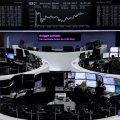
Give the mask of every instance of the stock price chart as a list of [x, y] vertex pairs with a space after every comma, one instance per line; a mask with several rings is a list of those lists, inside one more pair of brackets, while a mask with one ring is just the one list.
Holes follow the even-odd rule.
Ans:
[[119, 16], [120, 10], [120, 2], [116, 0], [66, 0], [17, 0], [0, 0], [0, 30], [119, 30], [120, 26], [120, 14]]

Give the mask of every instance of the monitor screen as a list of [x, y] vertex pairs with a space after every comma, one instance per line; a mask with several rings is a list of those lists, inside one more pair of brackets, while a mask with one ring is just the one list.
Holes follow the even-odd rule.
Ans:
[[7, 53], [7, 59], [14, 59], [14, 54], [12, 53]]
[[105, 77], [107, 78], [103, 77], [103, 83], [106, 84], [114, 85], [115, 83], [114, 82], [114, 78]]
[[75, 73], [73, 72], [68, 72], [68, 79], [75, 79]]
[[109, 53], [103, 53], [103, 58], [109, 58]]
[[37, 89], [40, 89], [42, 86], [42, 80], [37, 81], [35, 83], [35, 87], [33, 88]]
[[120, 86], [115, 86], [115, 92], [119, 94], [120, 94]]
[[110, 52], [118, 52], [118, 47], [111, 47], [110, 50]]
[[97, 80], [98, 81], [104, 82], [103, 81], [103, 77], [100, 75], [96, 74]]
[[111, 59], [113, 54], [116, 59], [118, 57], [118, 53], [110, 53], [110, 57]]
[[86, 84], [88, 88], [89, 87], [96, 87], [96, 81], [87, 80]]
[[81, 73], [79, 72], [80, 73], [75, 73], [75, 79], [85, 79], [85, 73]]
[[96, 80], [96, 74], [94, 73], [86, 73], [86, 79], [92, 80]]
[[115, 79], [115, 85], [120, 85], [120, 79], [115, 78], [114, 81]]
[[86, 80], [75, 80], [75, 86], [81, 85], [82, 82]]
[[108, 92], [115, 92], [115, 86], [113, 85], [105, 85], [107, 93]]

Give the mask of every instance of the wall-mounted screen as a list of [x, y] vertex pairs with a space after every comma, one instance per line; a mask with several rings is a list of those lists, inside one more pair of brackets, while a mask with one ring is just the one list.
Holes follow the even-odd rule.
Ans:
[[75, 73], [75, 79], [85, 79], [86, 77], [85, 78], [85, 73], [83, 73], [77, 72], [79, 73]]
[[110, 57], [111, 59], [113, 54], [115, 58], [118, 58], [118, 53], [110, 53]]
[[103, 83], [106, 84], [114, 85], [115, 83], [114, 78], [105, 77], [107, 78], [103, 77]]
[[89, 87], [96, 87], [96, 81], [87, 80], [86, 84], [88, 88]]
[[75, 73], [73, 72], [68, 72], [67, 76], [68, 74], [68, 79], [75, 79]]
[[[49, 30], [99, 30], [119, 30], [120, 26], [119, 19], [119, 14], [120, 2], [115, 0], [102, 0], [102, 3], [101, 0], [68, 0], [70, 1], [62, 0], [10, 0], [12, 1], [6, 0], [0, 0], [0, 9], [2, 9], [0, 12], [1, 19], [0, 24], [0, 30], [42, 30], [40, 31]], [[4, 15], [3, 14], [3, 10], [4, 12], [5, 10]]]
[[72, 32], [73, 33], [67, 32], [60, 32], [62, 33], [58, 32], [60, 33], [56, 32], [44, 32], [46, 33], [42, 32], [44, 33], [39, 33], [38, 36], [38, 40], [41, 41], [80, 41], [81, 39], [81, 34], [80, 33], [76, 33]]
[[115, 86], [115, 92], [119, 94], [120, 94], [120, 86]]
[[107, 93], [108, 92], [115, 92], [115, 86], [113, 85], [105, 85]]
[[101, 58], [109, 58], [109, 53], [103, 53], [103, 57]]
[[110, 50], [110, 52], [118, 52], [118, 47], [111, 47]]
[[86, 80], [75, 80], [75, 86], [81, 85], [82, 82]]
[[96, 80], [96, 74], [94, 73], [86, 73], [86, 79], [92, 80]]

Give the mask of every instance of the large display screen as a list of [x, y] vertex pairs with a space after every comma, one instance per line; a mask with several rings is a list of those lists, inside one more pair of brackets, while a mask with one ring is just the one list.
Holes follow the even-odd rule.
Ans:
[[116, 0], [68, 0], [70, 1], [62, 0], [10, 0], [0, 0], [0, 14], [1, 18], [0, 23], [0, 30], [42, 30], [40, 31], [47, 30], [119, 30], [120, 26], [119, 14], [120, 8], [120, 1]]
[[103, 77], [103, 83], [106, 84], [114, 85], [115, 83], [114, 78], [105, 77], [107, 78]]
[[105, 85], [107, 93], [108, 92], [115, 92], [115, 86], [113, 85]]
[[88, 88], [89, 87], [96, 87], [96, 81], [87, 80], [86, 84]]
[[92, 73], [86, 73], [86, 79], [92, 80], [96, 80], [96, 74]]
[[86, 77], [85, 78], [85, 73], [75, 73], [75, 79], [85, 79]]
[[61, 32], [57, 33], [59, 32], [42, 32], [44, 33], [39, 33], [38, 36], [38, 40], [41, 41], [80, 41], [81, 39], [81, 34], [80, 33], [76, 33], [70, 32], [72, 33], [68, 32], [70, 33], [66, 32], [62, 33], [63, 32], [59, 33]]
[[110, 50], [110, 52], [118, 52], [118, 47], [111, 47]]

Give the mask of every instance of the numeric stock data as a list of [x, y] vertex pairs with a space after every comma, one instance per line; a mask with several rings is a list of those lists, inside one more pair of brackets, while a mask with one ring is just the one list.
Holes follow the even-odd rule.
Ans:
[[0, 30], [119, 30], [120, 26], [120, 14], [119, 16], [120, 10], [120, 1], [116, 0], [0, 0]]

